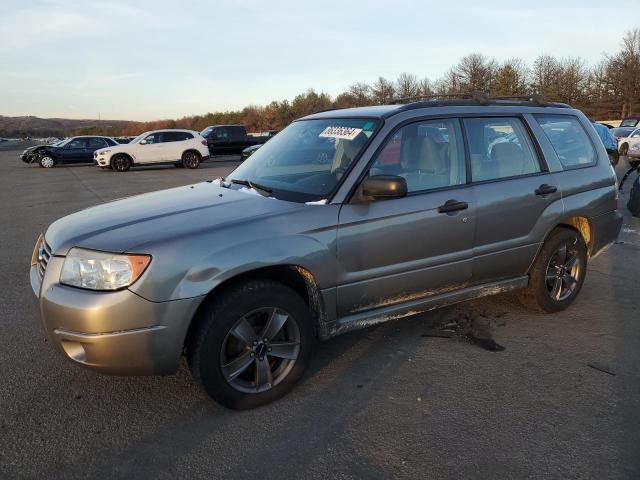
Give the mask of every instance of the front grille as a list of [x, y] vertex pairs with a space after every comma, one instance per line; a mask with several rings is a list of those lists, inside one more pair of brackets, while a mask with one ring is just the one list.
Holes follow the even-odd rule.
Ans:
[[41, 278], [43, 277], [47, 266], [51, 256], [51, 248], [43, 238], [41, 246], [38, 252], [38, 260], [37, 264], [38, 272]]

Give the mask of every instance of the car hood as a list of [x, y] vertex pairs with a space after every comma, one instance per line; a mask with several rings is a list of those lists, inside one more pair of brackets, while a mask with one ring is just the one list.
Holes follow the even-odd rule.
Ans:
[[247, 221], [251, 218], [273, 216], [289, 210], [304, 208], [301, 204], [264, 197], [252, 190], [241, 191], [224, 188], [210, 181], [197, 184], [149, 193], [114, 201], [86, 209], [57, 220], [47, 230], [45, 238], [54, 255], [66, 255], [69, 249], [76, 246], [91, 249], [115, 252], [144, 252], [145, 246], [201, 231], [220, 228], [230, 224]]
[[119, 144], [112, 146], [102, 148], [95, 151], [95, 153], [99, 153], [107, 151], [107, 150], [111, 152], [127, 152], [127, 147], [131, 148], [130, 147], [135, 144], [126, 143], [128, 144]]

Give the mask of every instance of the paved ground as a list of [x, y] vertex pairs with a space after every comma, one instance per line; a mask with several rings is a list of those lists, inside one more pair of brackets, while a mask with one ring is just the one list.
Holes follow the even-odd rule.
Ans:
[[[640, 221], [626, 217], [621, 241], [592, 263], [580, 298], [570, 310], [558, 315], [533, 314], [520, 307], [511, 296], [494, 297], [348, 334], [321, 345], [307, 378], [286, 398], [262, 409], [239, 413], [225, 410], [210, 401], [192, 384], [185, 363], [176, 376], [161, 378], [123, 378], [102, 376], [78, 367], [58, 355], [44, 339], [28, 278], [29, 257], [37, 234], [58, 217], [105, 200], [219, 176], [229, 171], [235, 163], [209, 163], [195, 171], [166, 167], [118, 174], [89, 167], [44, 169], [19, 163], [14, 152], [0, 153], [0, 478], [180, 478], [411, 478], [640, 478], [640, 321], [638, 295], [640, 260]], [[491, 321], [502, 352], [488, 352], [460, 338], [423, 337], [436, 322], [477, 320]]]

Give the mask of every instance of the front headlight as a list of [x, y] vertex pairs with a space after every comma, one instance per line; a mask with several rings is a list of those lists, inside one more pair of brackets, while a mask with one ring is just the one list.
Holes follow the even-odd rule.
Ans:
[[60, 277], [60, 283], [77, 287], [94, 290], [117, 290], [133, 284], [142, 274], [152, 260], [149, 255], [129, 254], [117, 254], [76, 248], [72, 248], [65, 259]]
[[105, 153], [109, 153], [112, 151], [110, 150], [106, 150], [104, 151], [100, 151], [99, 154], [102, 155], [107, 154]]

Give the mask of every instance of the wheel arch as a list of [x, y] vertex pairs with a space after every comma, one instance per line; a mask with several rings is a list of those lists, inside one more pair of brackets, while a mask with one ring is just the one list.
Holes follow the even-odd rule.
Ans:
[[202, 159], [202, 154], [195, 148], [186, 148], [182, 153], [180, 158], [182, 159], [186, 153], [193, 152], [195, 153], [200, 157], [198, 158]]
[[194, 334], [198, 329], [201, 312], [213, 301], [223, 295], [227, 289], [240, 283], [256, 279], [268, 279], [284, 284], [299, 294], [309, 307], [314, 321], [314, 331], [317, 336], [324, 337], [327, 323], [326, 311], [322, 295], [314, 275], [307, 269], [299, 265], [291, 264], [283, 264], [258, 268], [239, 273], [223, 281], [206, 294], [198, 307], [189, 324], [184, 341], [185, 348], [189, 344]]
[[526, 273], [530, 272], [543, 246], [554, 231], [564, 228], [572, 230], [581, 235], [587, 249], [587, 254], [590, 258], [593, 244], [593, 233], [592, 226], [589, 220], [586, 216], [578, 215], [573, 215], [562, 219], [551, 228], [547, 232], [536, 253]]

